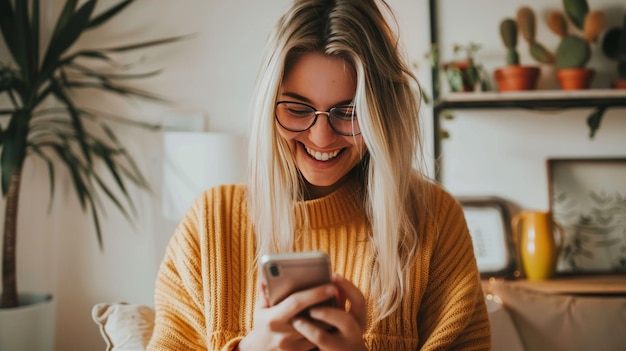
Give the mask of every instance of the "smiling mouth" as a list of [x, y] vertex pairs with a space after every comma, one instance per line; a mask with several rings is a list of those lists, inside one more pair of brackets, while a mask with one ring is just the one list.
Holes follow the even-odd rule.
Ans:
[[340, 153], [341, 149], [330, 152], [321, 152], [313, 150], [305, 146], [305, 149], [307, 153], [308, 154], [316, 160], [321, 161], [327, 161], [333, 159]]

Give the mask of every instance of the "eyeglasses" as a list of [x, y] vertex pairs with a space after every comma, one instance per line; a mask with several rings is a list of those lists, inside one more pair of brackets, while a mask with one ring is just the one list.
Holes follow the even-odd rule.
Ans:
[[354, 136], [361, 133], [358, 122], [355, 107], [350, 105], [333, 107], [327, 111], [319, 111], [309, 105], [299, 102], [277, 101], [275, 111], [275, 116], [279, 124], [285, 129], [292, 132], [300, 132], [308, 130], [316, 123], [318, 115], [323, 114], [327, 115], [330, 126], [336, 133], [346, 136]]

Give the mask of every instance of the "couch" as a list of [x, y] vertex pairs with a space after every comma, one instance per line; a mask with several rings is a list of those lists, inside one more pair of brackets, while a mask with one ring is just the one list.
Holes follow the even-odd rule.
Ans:
[[[619, 278], [615, 284], [610, 279], [606, 288], [598, 294], [598, 283], [589, 288], [575, 291], [553, 288], [559, 284], [526, 284], [522, 282], [491, 281], [484, 283], [485, 297], [491, 323], [493, 350], [520, 351], [596, 350], [609, 351], [626, 350], [626, 296], [623, 291], [625, 278]], [[94, 306], [92, 312], [93, 319], [98, 326], [107, 346], [107, 351], [125, 351], [144, 350], [150, 338], [154, 324], [154, 312], [152, 307], [121, 302], [114, 303], [101, 303]]]

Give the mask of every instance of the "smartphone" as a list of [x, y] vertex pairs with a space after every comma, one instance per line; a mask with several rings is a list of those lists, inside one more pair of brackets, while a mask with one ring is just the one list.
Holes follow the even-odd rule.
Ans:
[[[329, 256], [325, 253], [320, 251], [301, 252], [280, 254], [267, 254], [262, 256], [260, 262], [262, 275], [262, 279], [265, 284], [264, 291], [265, 295], [269, 302], [270, 306], [277, 304], [292, 293], [331, 282], [332, 270]], [[336, 299], [332, 299], [324, 303], [332, 306], [336, 306]]]

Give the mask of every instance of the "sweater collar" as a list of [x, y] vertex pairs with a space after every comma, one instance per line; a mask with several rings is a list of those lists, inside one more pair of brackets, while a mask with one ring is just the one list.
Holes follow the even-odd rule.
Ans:
[[365, 216], [363, 196], [363, 184], [358, 180], [353, 178], [328, 195], [317, 199], [303, 201], [299, 202], [296, 211], [297, 226], [301, 228], [304, 218], [301, 211], [306, 211], [312, 228], [326, 227], [357, 220], [362, 220]]

